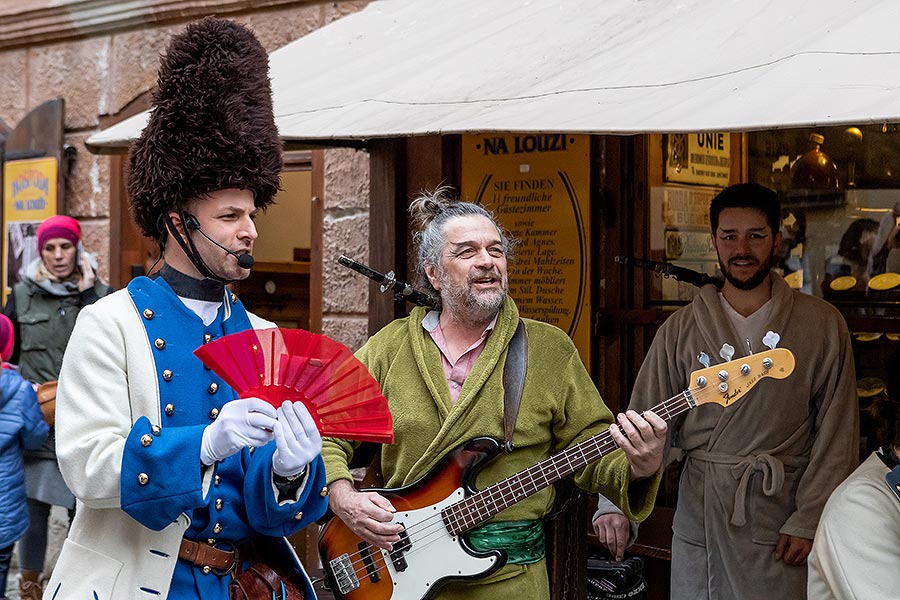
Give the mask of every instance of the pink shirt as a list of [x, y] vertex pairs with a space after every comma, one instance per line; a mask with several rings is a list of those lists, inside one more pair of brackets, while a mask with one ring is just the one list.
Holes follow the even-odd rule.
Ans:
[[487, 326], [479, 339], [474, 342], [453, 364], [450, 359], [449, 350], [439, 322], [440, 312], [431, 310], [422, 321], [422, 326], [430, 335], [440, 351], [443, 369], [446, 377], [452, 402], [455, 404], [465, 380], [484, 348], [488, 338], [496, 323], [496, 316]]

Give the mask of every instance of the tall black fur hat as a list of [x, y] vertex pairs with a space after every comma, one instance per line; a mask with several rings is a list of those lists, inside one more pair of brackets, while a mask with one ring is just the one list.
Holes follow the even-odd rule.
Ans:
[[280, 186], [279, 174], [282, 167], [282, 146], [274, 121], [267, 53], [250, 29], [229, 20], [207, 18], [190, 25], [181, 33], [173, 37], [160, 61], [157, 88], [153, 95], [153, 108], [147, 125], [131, 150], [129, 158], [128, 189], [133, 217], [145, 235], [159, 239], [164, 229], [161, 216], [179, 204], [220, 189], [235, 188], [253, 190], [257, 208], [269, 205]]

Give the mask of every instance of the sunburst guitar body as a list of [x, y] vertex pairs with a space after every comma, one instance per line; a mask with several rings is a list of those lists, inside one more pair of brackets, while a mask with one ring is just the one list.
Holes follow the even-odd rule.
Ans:
[[[475, 438], [454, 449], [426, 476], [407, 487], [389, 490], [374, 490], [387, 498], [397, 510], [392, 521], [404, 525], [400, 540], [390, 552], [371, 545], [358, 536], [337, 517], [330, 519], [320, 532], [319, 550], [330, 588], [336, 597], [348, 600], [426, 600], [449, 582], [485, 577], [506, 564], [505, 552], [478, 552], [470, 546], [464, 534], [500, 512], [618, 448], [607, 430], [482, 490], [475, 490], [474, 483], [481, 468], [500, 453], [500, 444], [492, 438]], [[653, 408], [653, 412], [668, 420], [703, 403], [716, 403], [726, 407], [734, 404], [764, 378], [784, 379], [794, 371], [795, 359], [790, 350], [777, 348], [693, 372], [689, 389]]]

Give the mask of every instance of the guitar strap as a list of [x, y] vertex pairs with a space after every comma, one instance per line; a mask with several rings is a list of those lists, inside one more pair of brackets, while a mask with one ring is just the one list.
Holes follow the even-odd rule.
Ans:
[[[502, 444], [503, 450], [508, 453], [514, 448], [512, 439], [523, 391], [526, 372], [527, 358], [527, 335], [525, 329], [524, 322], [520, 319], [509, 345], [503, 373], [504, 401], [504, 440]], [[370, 464], [358, 489], [365, 489], [383, 487], [384, 483], [381, 467], [381, 448], [380, 445]]]
[[514, 447], [512, 439], [523, 392], [527, 363], [527, 335], [525, 329], [524, 322], [520, 319], [509, 345], [503, 373], [504, 401], [504, 435], [503, 450], [508, 453], [512, 451]]

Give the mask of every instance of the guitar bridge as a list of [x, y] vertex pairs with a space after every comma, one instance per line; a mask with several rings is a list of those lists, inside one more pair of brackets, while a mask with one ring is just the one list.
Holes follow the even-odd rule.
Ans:
[[346, 594], [360, 587], [360, 583], [353, 567], [352, 562], [348, 554], [344, 553], [329, 562], [329, 566], [333, 575], [339, 591], [342, 594]]

